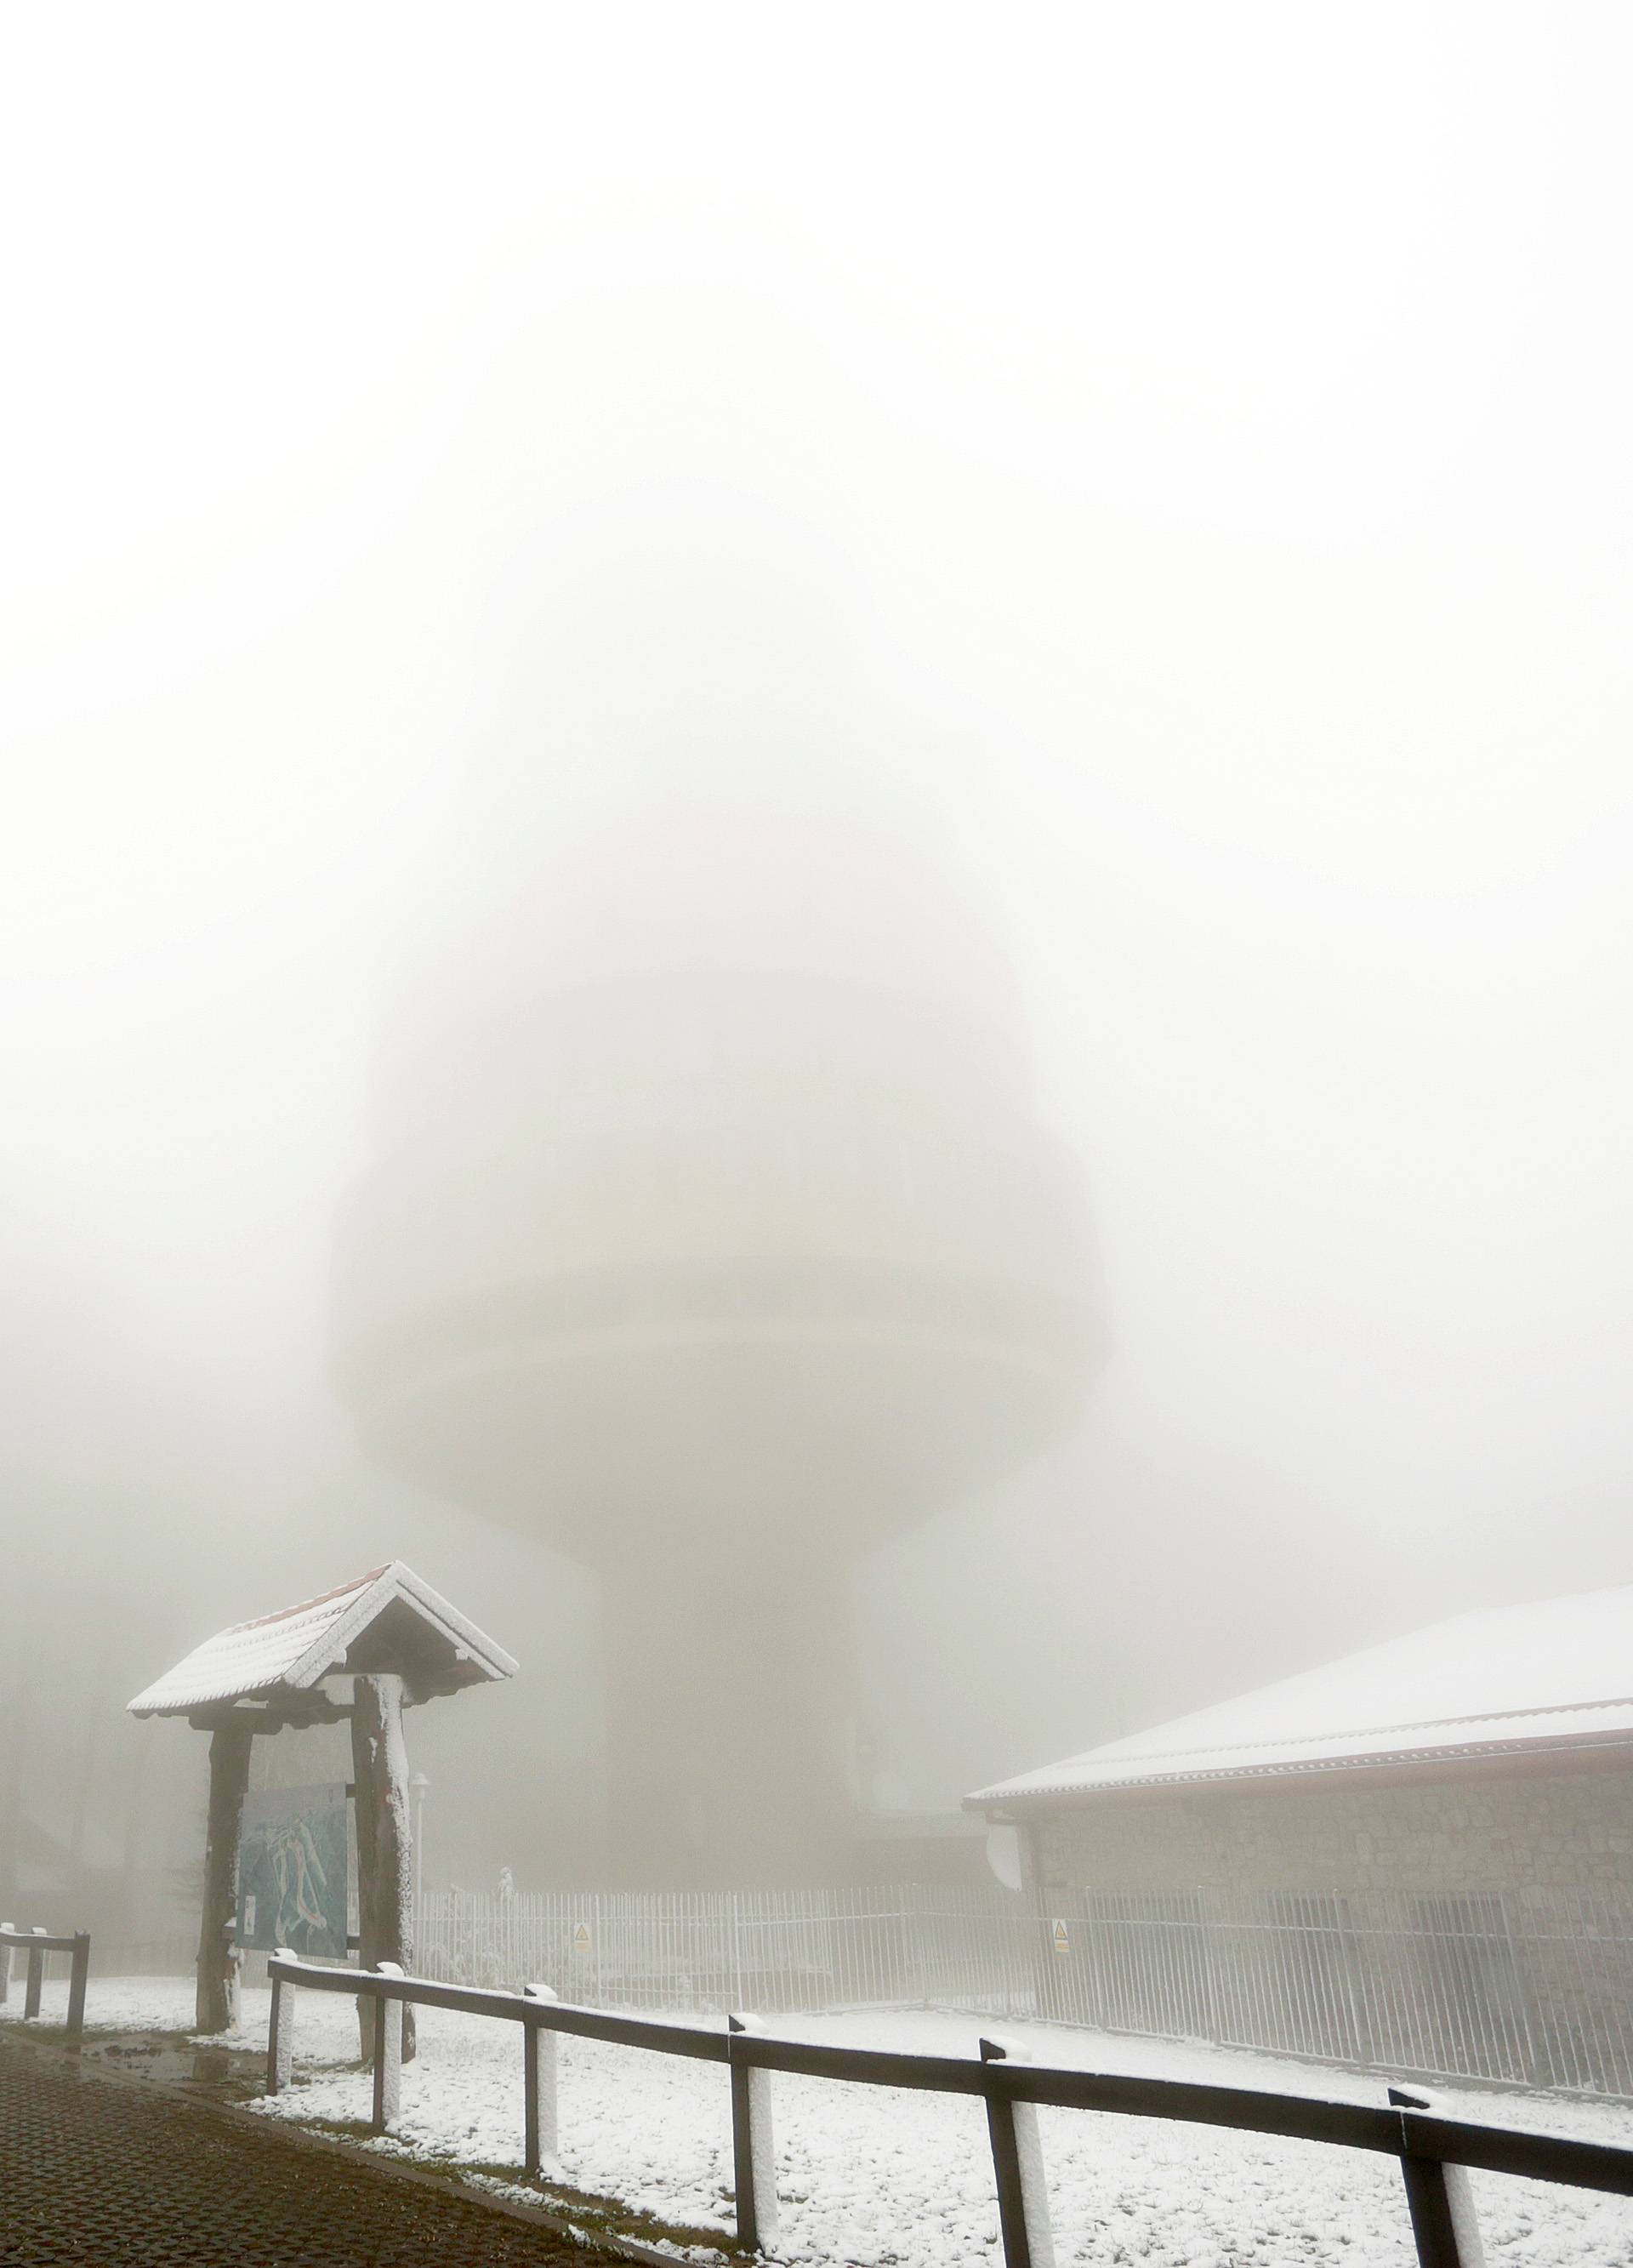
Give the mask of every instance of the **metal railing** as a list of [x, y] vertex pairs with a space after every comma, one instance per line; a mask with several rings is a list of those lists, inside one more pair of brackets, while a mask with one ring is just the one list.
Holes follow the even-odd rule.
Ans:
[[[423, 1898], [416, 1930], [416, 1962], [422, 1972], [452, 1982], [497, 1984], [545, 1977], [564, 1999], [603, 2005], [719, 2014], [747, 2005], [785, 2013], [923, 2000], [918, 1966], [928, 1915], [923, 1893], [896, 1887], [808, 1891], [447, 1894]], [[972, 1901], [985, 1920], [994, 1909], [976, 1892]]]
[[[1044, 2268], [1052, 2257], [1047, 2178], [1035, 2117], [1040, 2105], [1175, 2120], [1373, 2150], [1399, 2161], [1420, 2268], [1476, 2268], [1481, 2257], [1468, 2168], [1633, 2196], [1633, 2149], [1439, 2116], [1424, 2097], [1391, 2088], [1387, 2104], [1371, 2105], [1238, 2088], [1033, 2065], [1005, 2042], [982, 2039], [978, 2059], [807, 2043], [769, 2036], [753, 2017], [733, 2016], [725, 2032], [562, 2004], [544, 1987], [516, 1993], [410, 1977], [387, 1965], [374, 1972], [311, 1967], [281, 1952], [268, 1963], [272, 1992], [266, 2080], [269, 2095], [287, 2087], [292, 2072], [293, 1990], [371, 1996], [381, 2001], [460, 2011], [519, 2023], [524, 2040], [524, 2171], [535, 2178], [555, 2154], [556, 2119], [555, 2036], [561, 2033], [727, 2065], [730, 2073], [737, 2236], [742, 2246], [761, 2251], [775, 2241], [777, 2215], [770, 2079], [774, 2073], [981, 2097], [985, 2105], [1005, 2268]], [[399, 2113], [401, 2020], [374, 2024], [372, 2128], [388, 2133]]]
[[1457, 1896], [1377, 1891], [1362, 1894], [1078, 1894], [1060, 1897], [1043, 1938], [1049, 1959], [1039, 1961], [1038, 2014], [1059, 2021], [1430, 2076], [1633, 2096], [1633, 1903], [1579, 1894]]
[[930, 2006], [1227, 2046], [1438, 2079], [1467, 2079], [1633, 2097], [1633, 1898], [1547, 1890], [1467, 1897], [1373, 1891], [1361, 1893], [1051, 1892], [1046, 1911], [1010, 1892], [896, 1887], [818, 1892], [445, 1895], [423, 1901], [416, 1962], [423, 1974], [452, 1982], [507, 1986], [536, 1977], [571, 2002], [719, 2014], [747, 2006], [781, 2014], [868, 2006]]
[[0, 2004], [9, 1998], [13, 1948], [27, 1952], [24, 2014], [26, 2021], [39, 2018], [46, 1959], [51, 1954], [70, 1955], [70, 1990], [65, 2029], [72, 2036], [83, 2033], [91, 1940], [86, 1933], [55, 1936], [40, 1927], [22, 1931], [9, 1923], [0, 1924]]

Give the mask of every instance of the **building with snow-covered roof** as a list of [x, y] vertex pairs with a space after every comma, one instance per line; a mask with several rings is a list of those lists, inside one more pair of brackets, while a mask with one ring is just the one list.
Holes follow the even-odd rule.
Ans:
[[1460, 1900], [1505, 1893], [1633, 1891], [1633, 1585], [1467, 1614], [978, 1791], [967, 1805], [1019, 1830], [1026, 1875], [1038, 1890], [1165, 1893], [1209, 1889], [1292, 1895], [1386, 1889]]

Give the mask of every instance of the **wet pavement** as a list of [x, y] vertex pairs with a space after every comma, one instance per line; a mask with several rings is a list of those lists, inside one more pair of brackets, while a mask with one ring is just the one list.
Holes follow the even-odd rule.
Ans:
[[160, 2080], [217, 2102], [243, 2102], [263, 2093], [265, 2058], [258, 2053], [192, 2042], [173, 2033], [131, 2033], [114, 2037], [87, 2036], [78, 2054], [83, 2071], [99, 2067], [129, 2076]]
[[[135, 2041], [87, 2047], [77, 2057], [0, 2038], [0, 2262], [11, 2268], [72, 2261], [116, 2268], [521, 2268], [521, 2264], [610, 2264], [616, 2256], [470, 2202], [425, 2180], [410, 2181], [292, 2136], [276, 2124], [224, 2114], [215, 2104], [240, 2089], [228, 2051]], [[121, 2062], [198, 2088], [200, 2100], [178, 2087], [131, 2086], [106, 2075]]]

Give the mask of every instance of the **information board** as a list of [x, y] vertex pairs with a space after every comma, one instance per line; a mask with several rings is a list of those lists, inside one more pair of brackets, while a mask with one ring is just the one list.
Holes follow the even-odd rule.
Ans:
[[298, 1955], [342, 1959], [347, 1951], [348, 1799], [344, 1783], [251, 1793], [244, 1800], [239, 1859], [237, 1941], [241, 1949], [268, 1950], [282, 1945]]

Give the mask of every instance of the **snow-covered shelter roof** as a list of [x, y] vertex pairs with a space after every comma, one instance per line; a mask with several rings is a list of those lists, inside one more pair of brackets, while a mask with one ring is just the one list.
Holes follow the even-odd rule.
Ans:
[[1534, 1751], [1633, 1740], [1633, 1585], [1463, 1615], [979, 1791], [966, 1800], [969, 1808], [989, 1810], [1114, 1791]]
[[274, 1708], [285, 1704], [293, 1714], [322, 1701], [322, 1681], [335, 1675], [396, 1672], [406, 1676], [405, 1700], [416, 1701], [515, 1674], [517, 1663], [401, 1562], [394, 1560], [314, 1598], [227, 1628], [201, 1645], [127, 1705], [136, 1716], [185, 1715], [248, 1703]]

